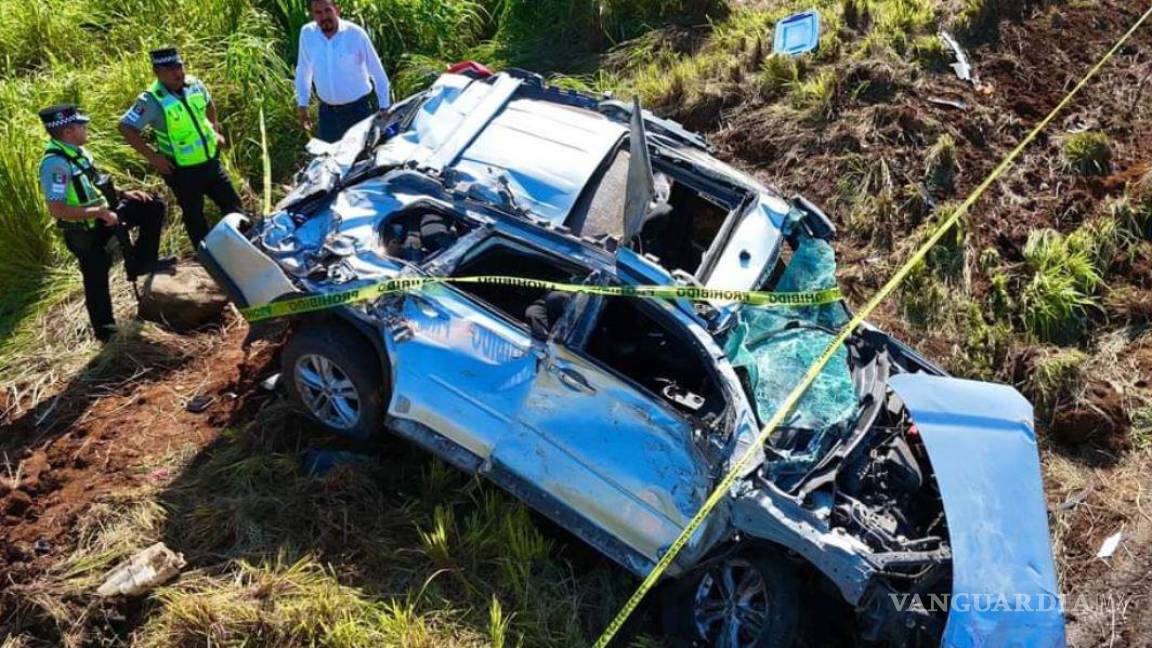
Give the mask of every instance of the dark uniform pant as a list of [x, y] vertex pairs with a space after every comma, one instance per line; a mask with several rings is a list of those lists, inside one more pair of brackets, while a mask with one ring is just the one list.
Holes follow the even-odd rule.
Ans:
[[[109, 285], [109, 272], [113, 263], [108, 247], [109, 241], [116, 236], [115, 229], [100, 223], [94, 228], [81, 228], [71, 225], [63, 230], [63, 237], [67, 248], [78, 260], [83, 279], [86, 307], [95, 336], [104, 342], [113, 335], [115, 323]], [[147, 269], [157, 262], [162, 225], [166, 209], [164, 202], [156, 197], [146, 201], [123, 199], [114, 210], [126, 228], [138, 230], [135, 246], [135, 267]]]
[[198, 165], [177, 168], [164, 179], [173, 192], [182, 212], [184, 226], [189, 239], [197, 250], [210, 228], [204, 214], [204, 200], [206, 195], [219, 208], [222, 214], [242, 211], [241, 200], [219, 160], [215, 159]]
[[351, 103], [340, 105], [331, 105], [321, 102], [318, 111], [317, 138], [326, 142], [335, 142], [340, 140], [351, 127], [372, 115], [375, 109], [374, 95], [370, 93]]

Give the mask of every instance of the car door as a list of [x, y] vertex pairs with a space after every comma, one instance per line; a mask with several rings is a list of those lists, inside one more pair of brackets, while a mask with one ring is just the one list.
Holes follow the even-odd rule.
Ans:
[[449, 285], [433, 284], [405, 294], [395, 308], [389, 352], [393, 370], [393, 394], [389, 409], [390, 418], [417, 423], [438, 433], [485, 462], [494, 449], [516, 426], [515, 415], [533, 384], [537, 358], [532, 352], [532, 340], [526, 328], [498, 315], [473, 297]]
[[[621, 542], [649, 562], [657, 561], [662, 550], [669, 546], [706, 499], [712, 482], [708, 463], [695, 445], [691, 423], [667, 404], [562, 343], [569, 331], [561, 331], [561, 338], [550, 340], [517, 417], [521, 428], [519, 434], [500, 439], [493, 459], [548, 492], [587, 523]], [[683, 554], [685, 565], [704, 550], [713, 536], [706, 525]], [[598, 300], [581, 297], [569, 309], [594, 308]], [[646, 572], [648, 565], [628, 565], [640, 574]]]

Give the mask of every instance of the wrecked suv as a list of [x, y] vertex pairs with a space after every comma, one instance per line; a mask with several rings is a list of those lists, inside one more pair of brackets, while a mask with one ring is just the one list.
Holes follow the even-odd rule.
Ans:
[[[444, 281], [296, 317], [281, 357], [287, 391], [323, 426], [360, 438], [388, 429], [468, 472], [483, 475], [637, 575], [646, 575], [722, 477], [755, 442], [759, 429], [849, 317], [844, 303], [768, 309], [730, 301], [654, 300], [559, 292], [523, 285]], [[394, 278], [506, 276], [597, 286], [655, 285], [798, 292], [834, 288], [833, 225], [803, 197], [787, 198], [712, 157], [703, 138], [628, 104], [550, 87], [537, 75], [515, 71], [495, 75], [471, 66], [360, 124], [334, 145], [310, 144], [311, 160], [275, 212], [256, 222], [230, 214], [208, 235], [200, 256], [241, 307], [342, 291]], [[880, 645], [1060, 646], [1064, 640], [1030, 405], [1011, 387], [954, 379], [882, 331], [863, 325], [838, 352], [785, 423], [755, 453], [727, 497], [678, 555], [662, 587], [668, 637], [684, 645], [793, 646], [805, 618], [825, 624], [826, 611], [799, 603], [814, 591], [832, 592], [856, 612], [847, 624], [861, 642]]]

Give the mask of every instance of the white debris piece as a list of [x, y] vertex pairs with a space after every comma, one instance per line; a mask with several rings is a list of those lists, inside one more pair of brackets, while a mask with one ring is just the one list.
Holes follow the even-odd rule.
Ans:
[[1097, 558], [1110, 558], [1116, 551], [1120, 543], [1122, 536], [1122, 532], [1118, 531], [1104, 540], [1097, 554]]
[[955, 61], [951, 66], [959, 79], [975, 83], [976, 81], [971, 72], [971, 67], [966, 54], [959, 44], [949, 32], [945, 31], [940, 31], [939, 36], [952, 51]]
[[120, 595], [132, 596], [142, 594], [172, 579], [186, 564], [183, 555], [172, 551], [162, 541], [139, 552], [110, 571], [97, 591], [97, 595], [105, 597]]

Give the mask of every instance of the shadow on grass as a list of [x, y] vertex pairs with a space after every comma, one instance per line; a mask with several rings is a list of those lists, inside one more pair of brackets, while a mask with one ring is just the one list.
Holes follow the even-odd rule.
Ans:
[[[161, 538], [203, 576], [183, 579], [161, 597], [163, 604], [150, 612], [145, 637], [154, 637], [156, 645], [192, 646], [257, 632], [276, 637], [275, 644], [458, 646], [485, 645], [576, 646], [590, 644], [636, 585], [633, 578], [587, 546], [500, 491], [439, 462], [417, 448], [390, 437], [365, 446], [321, 434], [277, 396], [255, 401], [243, 427], [228, 431], [199, 453], [158, 499], [169, 513]], [[352, 459], [319, 476], [308, 473], [304, 457], [319, 450], [348, 452]], [[631, 635], [650, 631], [658, 615], [645, 606], [630, 629]], [[643, 645], [660, 645], [642, 638]]]

